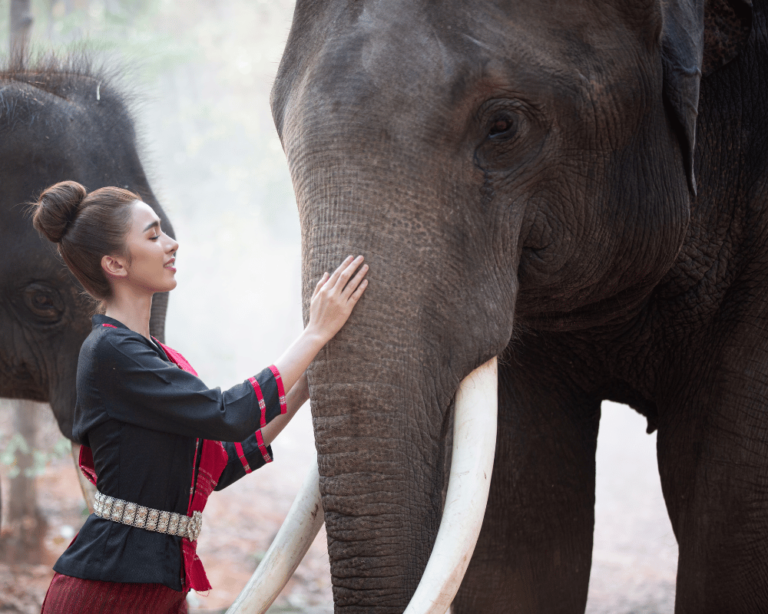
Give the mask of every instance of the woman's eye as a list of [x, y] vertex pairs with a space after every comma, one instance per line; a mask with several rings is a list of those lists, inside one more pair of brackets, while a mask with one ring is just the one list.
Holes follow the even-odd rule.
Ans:
[[150, 238], [150, 239], [154, 241], [158, 239], [160, 237], [159, 233], [158, 235], [155, 235]]
[[502, 118], [494, 121], [490, 128], [489, 135], [490, 138], [498, 137], [504, 135], [508, 135], [511, 131], [513, 127], [513, 122], [506, 118]]

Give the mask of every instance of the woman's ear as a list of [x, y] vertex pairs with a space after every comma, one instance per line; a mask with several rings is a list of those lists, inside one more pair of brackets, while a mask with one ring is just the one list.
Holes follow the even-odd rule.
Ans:
[[106, 255], [102, 257], [101, 265], [107, 276], [112, 277], [118, 277], [122, 278], [127, 276], [126, 259], [122, 257]]

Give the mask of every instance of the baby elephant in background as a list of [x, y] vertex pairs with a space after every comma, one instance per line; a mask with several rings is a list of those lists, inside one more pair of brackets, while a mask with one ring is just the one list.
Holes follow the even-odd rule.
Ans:
[[[91, 190], [114, 184], [137, 193], [160, 216], [164, 230], [173, 237], [172, 228], [149, 185], [137, 151], [137, 137], [127, 99], [114, 85], [115, 76], [92, 68], [86, 57], [50, 58], [35, 65], [11, 65], [0, 69], [0, 396], [50, 403], [62, 434], [71, 439], [76, 394], [75, 379], [79, 348], [91, 329], [91, 317], [97, 307], [62, 263], [53, 245], [39, 236], [33, 227], [25, 204], [33, 202], [44, 188], [63, 180], [76, 180]], [[152, 307], [151, 334], [163, 341], [168, 295], [157, 294]]]

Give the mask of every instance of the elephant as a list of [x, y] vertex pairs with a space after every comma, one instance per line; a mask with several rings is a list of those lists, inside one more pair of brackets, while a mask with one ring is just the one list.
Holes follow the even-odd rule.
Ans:
[[[300, 216], [305, 314], [314, 281], [344, 255], [361, 253], [370, 265], [369, 288], [344, 329], [322, 350], [309, 369], [311, 407], [336, 613], [444, 612], [452, 600], [453, 613], [583, 613], [587, 601], [594, 524], [595, 452], [603, 399], [627, 404], [647, 418], [648, 432], [656, 431], [661, 487], [679, 548], [675, 609], [676, 614], [768, 612], [768, 285], [767, 131], [765, 89], [768, 78], [768, 4], [765, 0], [427, 1], [417, 0], [299, 0], [271, 98], [274, 121], [289, 164]], [[487, 506], [481, 506], [478, 540], [456, 554], [449, 594], [439, 588], [425, 610], [412, 604], [440, 547], [465, 539], [460, 527], [443, 535], [441, 516], [476, 495], [446, 496], [459, 425], [455, 396], [466, 376], [495, 357], [498, 365], [495, 450]], [[468, 438], [469, 455], [489, 452], [479, 439]]]
[[[53, 244], [38, 235], [33, 228], [27, 207], [46, 187], [63, 180], [77, 180], [89, 190], [115, 185], [134, 191], [159, 214], [165, 231], [173, 237], [173, 230], [166, 215], [152, 191], [138, 154], [138, 141], [128, 95], [120, 90], [118, 71], [95, 67], [91, 58], [81, 55], [51, 56], [34, 62], [24, 55], [17, 55], [0, 72], [0, 396], [50, 403], [61, 433], [71, 440], [76, 393], [75, 378], [79, 349], [91, 329], [91, 317], [98, 307], [64, 265]], [[150, 326], [153, 336], [163, 341], [168, 297], [167, 293], [154, 296]]]

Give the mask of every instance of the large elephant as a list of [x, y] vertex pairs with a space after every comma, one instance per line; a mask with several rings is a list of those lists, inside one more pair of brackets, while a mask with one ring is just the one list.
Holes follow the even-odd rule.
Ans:
[[498, 435], [489, 498], [480, 537], [454, 602], [454, 613], [577, 613], [585, 609], [591, 561], [596, 445], [602, 400], [625, 402], [647, 417], [649, 430], [658, 429], [658, 456], [662, 487], [680, 551], [676, 603], [677, 614], [768, 612], [768, 261], [766, 188], [768, 48], [765, 0], [670, 0], [529, 1], [298, 0], [291, 32], [273, 91], [273, 114], [291, 169], [302, 227], [305, 304], [315, 280], [344, 255], [362, 253], [370, 265], [370, 287], [347, 325], [312, 363], [309, 379], [336, 612], [402, 613], [419, 585], [440, 525], [450, 458], [454, 394], [467, 373], [498, 355]]
[[[115, 84], [116, 77], [107, 71], [94, 69], [86, 57], [49, 58], [34, 66], [18, 62], [0, 70], [0, 396], [50, 403], [62, 433], [70, 439], [75, 403], [75, 373], [80, 346], [91, 330], [90, 318], [97, 307], [66, 268], [53, 245], [34, 230], [25, 204], [33, 202], [44, 188], [63, 180], [76, 180], [91, 190], [110, 185], [125, 187], [139, 194], [161, 217], [165, 231], [173, 236], [172, 228], [149, 185], [137, 151], [137, 138], [127, 98]], [[163, 340], [168, 295], [155, 295], [150, 325], [153, 335]]]

